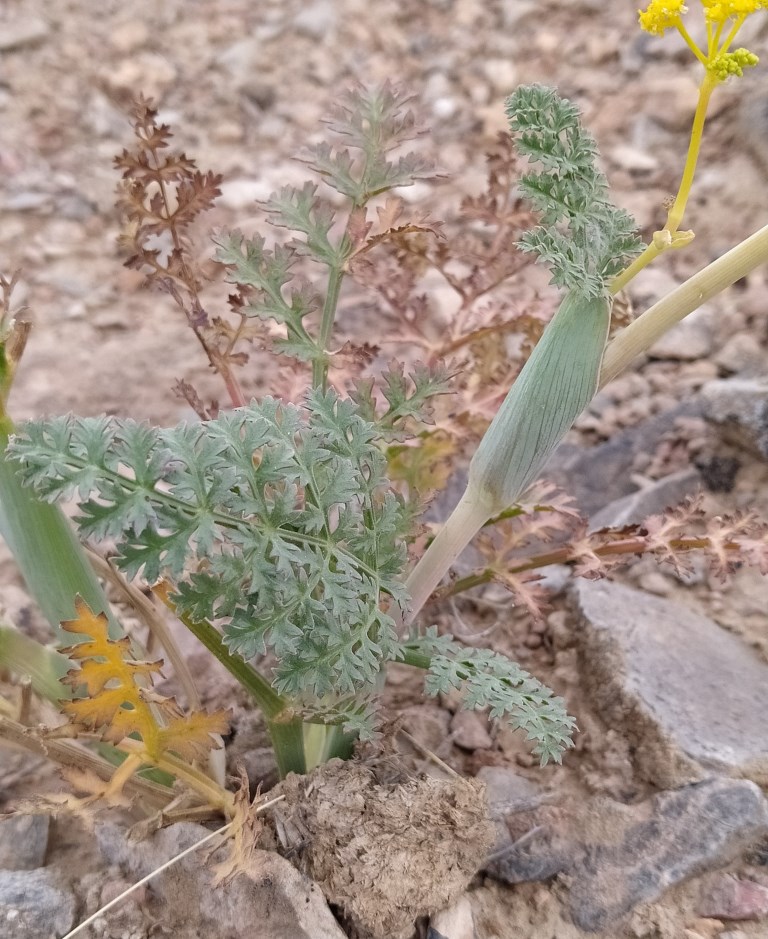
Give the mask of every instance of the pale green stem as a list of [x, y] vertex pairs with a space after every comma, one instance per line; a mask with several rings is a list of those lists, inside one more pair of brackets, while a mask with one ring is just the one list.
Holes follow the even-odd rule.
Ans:
[[348, 760], [352, 754], [355, 740], [354, 736], [344, 733], [339, 725], [306, 722], [303, 727], [303, 747], [307, 772], [335, 757]]
[[304, 750], [303, 722], [292, 714], [288, 701], [276, 692], [266, 679], [262, 676], [243, 659], [228, 650], [220, 634], [212, 624], [204, 620], [196, 621], [185, 615], [180, 615], [174, 608], [172, 602], [159, 595], [174, 610], [184, 624], [198, 639], [228, 670], [252, 696], [264, 714], [281, 776], [282, 778], [289, 772], [303, 773], [307, 771]]
[[674, 325], [710, 299], [745, 276], [761, 264], [768, 262], [768, 225], [757, 232], [700, 271], [653, 306], [611, 340], [606, 349], [600, 374], [599, 385], [603, 386], [623, 371], [634, 358], [645, 351]]
[[410, 605], [404, 620], [405, 625], [411, 624], [434, 590], [464, 549], [494, 513], [493, 508], [486, 502], [480, 499], [468, 488], [450, 516], [417, 564], [406, 581], [406, 590], [410, 598]]
[[344, 273], [341, 260], [336, 265], [330, 268], [326, 294], [318, 337], [318, 345], [321, 356], [313, 362], [313, 386], [325, 389], [328, 367], [326, 355], [330, 342], [342, 282]]

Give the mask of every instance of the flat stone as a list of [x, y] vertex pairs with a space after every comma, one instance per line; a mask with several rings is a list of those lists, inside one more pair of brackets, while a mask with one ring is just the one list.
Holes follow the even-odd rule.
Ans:
[[605, 527], [617, 527], [640, 523], [650, 516], [660, 513], [666, 508], [676, 506], [687, 497], [695, 493], [701, 487], [701, 477], [694, 468], [688, 468], [677, 473], [669, 475], [634, 493], [614, 501], [598, 512], [590, 520], [590, 530], [595, 531]]
[[567, 874], [570, 885], [568, 907], [574, 924], [588, 933], [604, 930], [642, 903], [654, 902], [673, 886], [689, 878], [723, 868], [735, 860], [768, 831], [768, 803], [754, 782], [716, 778], [657, 795], [637, 805], [626, 805], [601, 796], [568, 808], [540, 810], [528, 837], [522, 837], [492, 858], [485, 871], [496, 879], [513, 884], [528, 880], [546, 880], [560, 873]]
[[8, 22], [3, 22], [0, 31], [0, 51], [7, 52], [38, 44], [46, 39], [49, 33], [49, 27], [44, 20], [34, 17], [22, 17], [17, 19], [13, 19]]
[[[257, 850], [247, 872], [236, 876], [231, 882], [214, 888], [211, 884], [210, 862], [204, 850], [189, 855], [152, 880], [152, 888], [164, 926], [175, 934], [204, 935], [241, 935], [245, 924], [254, 929], [261, 939], [344, 939], [345, 935], [332, 914], [319, 887], [301, 873], [288, 861], [276, 853]], [[97, 842], [106, 861], [123, 867], [134, 878], [140, 878], [210, 833], [208, 828], [185, 822], [159, 831], [138, 845], [128, 842], [123, 831], [117, 825], [105, 824], [96, 829]]]
[[704, 417], [711, 423], [719, 426], [724, 438], [753, 452], [764, 459], [768, 458], [768, 378], [733, 378], [708, 382], [700, 391]]
[[43, 868], [35, 870], [0, 871], [0, 931], [7, 929], [2, 935], [12, 939], [45, 939], [63, 935], [74, 926], [75, 898], [71, 891], [60, 886], [52, 872]]
[[669, 359], [681, 361], [691, 361], [709, 356], [714, 349], [716, 336], [714, 325], [715, 311], [712, 307], [702, 306], [669, 330], [650, 347], [648, 354], [653, 359]]
[[747, 645], [706, 617], [676, 603], [610, 581], [576, 581], [572, 589], [573, 604], [582, 621], [576, 635], [586, 692], [606, 722], [621, 733], [633, 747], [635, 767], [642, 777], [664, 789], [705, 778], [707, 771], [746, 773], [762, 778], [768, 771], [768, 735], [765, 728], [765, 715], [768, 711], [768, 668]]
[[599, 932], [640, 904], [655, 901], [669, 888], [693, 876], [724, 867], [737, 858], [768, 829], [768, 805], [758, 786], [748, 781], [718, 778], [659, 795], [636, 806], [623, 806], [617, 803], [581, 817], [583, 852], [570, 872], [572, 877], [569, 900], [570, 915], [578, 927], [589, 932]]
[[458, 747], [470, 751], [481, 749], [490, 749], [493, 745], [493, 741], [488, 731], [488, 720], [481, 715], [473, 711], [460, 710], [453, 717], [451, 721], [451, 734], [454, 742]]
[[50, 820], [48, 815], [16, 815], [0, 821], [0, 869], [13, 870], [33, 870], [44, 866], [48, 843]]
[[719, 873], [707, 879], [702, 886], [701, 896], [697, 908], [698, 915], [705, 917], [724, 920], [753, 920], [760, 919], [768, 915], [768, 888], [751, 880], [739, 878], [729, 874]]

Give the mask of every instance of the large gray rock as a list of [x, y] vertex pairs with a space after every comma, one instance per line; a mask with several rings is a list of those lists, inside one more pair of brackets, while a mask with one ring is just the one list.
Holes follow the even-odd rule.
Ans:
[[633, 748], [635, 765], [641, 776], [660, 787], [669, 788], [704, 778], [709, 772], [744, 773], [760, 780], [768, 775], [768, 735], [764, 718], [768, 710], [768, 666], [742, 641], [702, 615], [676, 603], [610, 581], [577, 581], [572, 588], [573, 604], [581, 622], [576, 634], [586, 691], [606, 723], [620, 731]]
[[739, 446], [745, 447], [764, 459], [768, 458], [768, 378], [735, 378], [707, 382], [701, 390], [704, 417], [710, 422], [719, 426], [725, 439]]
[[47, 849], [50, 824], [50, 818], [46, 815], [17, 815], [0, 821], [0, 869], [15, 870], [31, 870], [44, 866]]
[[[152, 880], [152, 890], [158, 901], [156, 913], [163, 926], [177, 934], [190, 929], [189, 935], [241, 935], [245, 925], [262, 939], [346, 939], [331, 912], [320, 889], [284, 858], [273, 852], [257, 850], [247, 874], [238, 874], [228, 885], [211, 886], [210, 862], [204, 849], [192, 853]], [[142, 877], [210, 833], [202, 826], [184, 823], [159, 831], [140, 844], [127, 842], [123, 830], [113, 824], [97, 827], [97, 840], [103, 856], [109, 863], [121, 865], [134, 879]]]
[[506, 852], [498, 852], [485, 871], [498, 880], [513, 884], [528, 880], [546, 880], [560, 873], [568, 874], [570, 885], [568, 905], [573, 923], [586, 932], [603, 931], [640, 904], [655, 901], [669, 888], [691, 877], [726, 867], [768, 832], [768, 803], [754, 782], [717, 778], [660, 794], [637, 805], [628, 806], [600, 796], [555, 814], [539, 810], [538, 817], [531, 819], [530, 837], [517, 840]]
[[583, 850], [573, 871], [569, 902], [571, 917], [578, 927], [589, 932], [599, 932], [640, 904], [657, 900], [669, 888], [693, 876], [724, 867], [738, 857], [768, 830], [768, 804], [757, 785], [743, 780], [714, 779], [706, 782], [662, 794], [637, 806], [612, 806], [609, 813], [598, 813], [595, 826], [596, 840], [590, 842], [588, 828], [583, 844]]
[[54, 874], [45, 868], [35, 870], [13, 871], [0, 870], [0, 934], [8, 939], [55, 939], [65, 934], [74, 925], [75, 899], [71, 892], [59, 885]]

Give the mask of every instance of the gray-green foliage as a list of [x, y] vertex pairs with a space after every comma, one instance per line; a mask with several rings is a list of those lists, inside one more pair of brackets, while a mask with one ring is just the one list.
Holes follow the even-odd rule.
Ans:
[[446, 635], [440, 636], [431, 628], [425, 635], [411, 640], [407, 645], [410, 651], [428, 656], [430, 663], [424, 690], [432, 696], [458, 689], [462, 691], [463, 706], [467, 709], [488, 709], [491, 717], [508, 722], [525, 733], [528, 740], [533, 741], [535, 754], [540, 755], [542, 766], [550, 760], [560, 761], [564, 750], [570, 746], [576, 721], [566, 713], [564, 702], [514, 662], [494, 651], [463, 646]]
[[[332, 297], [344, 273], [346, 263], [355, 247], [346, 231], [333, 232], [341, 212], [322, 196], [317, 185], [309, 182], [300, 188], [285, 187], [273, 194], [264, 206], [271, 224], [296, 234], [270, 249], [261, 235], [248, 240], [238, 231], [219, 234], [214, 240], [218, 248], [217, 260], [229, 268], [228, 280], [246, 290], [247, 300], [241, 310], [246, 316], [273, 321], [285, 328], [285, 337], [274, 341], [275, 350], [316, 367], [327, 364], [327, 343], [336, 297]], [[374, 88], [356, 87], [343, 96], [327, 126], [335, 143], [321, 143], [308, 150], [305, 162], [325, 183], [348, 200], [350, 209], [360, 210], [370, 199], [396, 187], [409, 186], [433, 173], [431, 164], [412, 152], [394, 157], [392, 153], [415, 135], [415, 118], [407, 106], [410, 99], [388, 83]], [[299, 262], [305, 257], [329, 270], [329, 282], [324, 296], [302, 280]], [[320, 330], [314, 330], [307, 324], [314, 314], [322, 315]]]
[[[419, 653], [419, 665], [428, 669], [427, 689], [432, 695], [463, 682], [469, 707], [490, 707], [493, 714], [525, 730], [542, 759], [559, 758], [570, 737], [572, 722], [558, 699], [507, 659], [434, 637], [402, 641], [384, 604], [407, 604], [404, 582], [405, 540], [412, 522], [408, 508], [386, 483], [384, 455], [376, 440], [394, 429], [364, 419], [354, 401], [316, 390], [309, 393], [303, 409], [268, 398], [205, 423], [159, 429], [127, 420], [64, 417], [27, 423], [11, 445], [10, 456], [18, 464], [21, 478], [48, 501], [76, 498], [82, 504], [77, 524], [83, 537], [117, 541], [117, 563], [129, 577], [140, 573], [151, 583], [166, 575], [175, 585], [178, 610], [189, 618], [222, 621], [226, 645], [247, 659], [270, 649], [276, 657], [274, 686], [310, 716], [337, 722], [364, 734], [371, 730], [370, 706], [383, 664]], [[394, 407], [407, 409], [408, 397], [398, 378]]]
[[[273, 686], [300, 715], [368, 734], [372, 726], [372, 705], [385, 662], [399, 660], [428, 669], [427, 692], [434, 694], [462, 685], [468, 707], [486, 708], [527, 733], [542, 760], [559, 759], [574, 729], [561, 701], [513, 663], [495, 653], [463, 648], [448, 638], [405, 639], [395, 628], [409, 600], [405, 586], [406, 543], [411, 527], [410, 510], [387, 482], [382, 442], [407, 436], [426, 415], [431, 397], [447, 390], [447, 371], [416, 366], [408, 377], [397, 364], [382, 374], [377, 392], [371, 380], [361, 380], [346, 399], [326, 390], [331, 331], [342, 280], [354, 248], [352, 231], [371, 197], [430, 175], [430, 166], [413, 154], [393, 155], [414, 133], [414, 119], [403, 94], [387, 84], [375, 89], [358, 88], [343, 98], [329, 126], [335, 142], [314, 147], [306, 161], [325, 183], [349, 200], [347, 222], [314, 184], [279, 190], [265, 205], [271, 223], [294, 234], [271, 249], [262, 237], [247, 239], [238, 232], [217, 235], [218, 258], [239, 290], [238, 310], [247, 316], [274, 321], [284, 330], [273, 348], [312, 366], [314, 389], [301, 407], [269, 398], [202, 423], [161, 430], [127, 420], [60, 418], [26, 424], [10, 449], [23, 480], [49, 502], [76, 497], [81, 504], [80, 533], [87, 538], [117, 542], [118, 564], [129, 577], [141, 574], [150, 584], [164, 576], [173, 583], [178, 611], [190, 622], [211, 621], [221, 628], [228, 648], [248, 660], [268, 651], [274, 655]], [[304, 278], [306, 260], [320, 266], [322, 283], [311, 287]], [[571, 223], [572, 232], [591, 233], [587, 209]], [[603, 190], [594, 185], [598, 206]]]
[[227, 645], [248, 659], [271, 648], [277, 655], [276, 687], [284, 693], [316, 700], [332, 693], [349, 694], [374, 683], [383, 661], [396, 657], [398, 646], [392, 618], [380, 608], [384, 593], [400, 604], [405, 599], [400, 575], [406, 558], [402, 540], [410, 522], [404, 505], [385, 484], [385, 458], [374, 442], [375, 427], [358, 416], [354, 403], [317, 391], [309, 393], [305, 416], [298, 407], [269, 398], [202, 424], [182, 424], [165, 431], [126, 420], [60, 418], [28, 424], [11, 449], [26, 481], [47, 501], [77, 497], [83, 500], [78, 525], [83, 537], [119, 540], [119, 566], [131, 577], [141, 572], [150, 583], [164, 575], [179, 583], [177, 602], [179, 611], [195, 619], [224, 619]]
[[540, 261], [551, 267], [553, 285], [580, 292], [585, 297], [596, 297], [604, 293], [607, 280], [619, 273], [642, 248], [632, 217], [609, 202], [607, 181], [596, 165], [597, 147], [593, 137], [581, 127], [578, 109], [567, 99], [560, 98], [554, 90], [540, 85], [520, 86], [506, 101], [506, 111], [519, 153], [541, 167], [540, 171], [524, 174], [518, 186], [541, 216], [541, 225], [524, 235], [519, 244], [522, 249], [537, 253]]

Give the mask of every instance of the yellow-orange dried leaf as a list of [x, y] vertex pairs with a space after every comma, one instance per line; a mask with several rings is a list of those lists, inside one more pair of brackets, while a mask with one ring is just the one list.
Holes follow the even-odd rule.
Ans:
[[162, 751], [172, 751], [182, 758], [191, 762], [203, 760], [212, 749], [218, 749], [220, 745], [213, 735], [225, 734], [229, 727], [228, 714], [224, 710], [211, 713], [195, 712], [186, 715], [180, 712], [159, 731], [159, 744]]
[[155, 674], [160, 673], [161, 662], [137, 662], [131, 660], [131, 645], [128, 639], [113, 640], [108, 637], [107, 617], [93, 613], [83, 600], [76, 600], [77, 618], [62, 624], [67, 631], [90, 638], [68, 650], [70, 658], [81, 661], [78, 667], [70, 671], [63, 680], [75, 688], [86, 687], [87, 696], [64, 702], [61, 709], [74, 724], [87, 730], [101, 733], [102, 739], [117, 744], [131, 735], [140, 737], [149, 760], [156, 762], [165, 751], [172, 751], [185, 760], [192, 761], [204, 759], [210, 751], [219, 746], [214, 736], [228, 731], [228, 721], [226, 712], [184, 714], [173, 699], [169, 699], [139, 685], [138, 679], [143, 678], [148, 685]]

